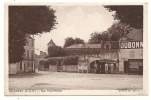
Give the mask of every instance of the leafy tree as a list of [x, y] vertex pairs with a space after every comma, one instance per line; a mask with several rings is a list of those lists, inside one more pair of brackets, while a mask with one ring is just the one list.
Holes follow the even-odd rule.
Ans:
[[114, 17], [115, 19], [120, 20], [120, 22], [124, 23], [128, 25], [131, 25], [129, 26], [137, 29], [143, 29], [143, 5], [107, 5], [103, 7], [107, 8], [110, 12], [112, 11], [116, 11]]
[[89, 43], [93, 44], [94, 42], [94, 44], [97, 43], [101, 43], [101, 41], [110, 41], [108, 40], [113, 41], [117, 41], [121, 38], [125, 36], [131, 31], [134, 29], [130, 27], [129, 26], [119, 22], [117, 22], [115, 23], [109, 28], [108, 29], [107, 31], [100, 32], [96, 32], [92, 33], [90, 38], [88, 42]]
[[97, 43], [95, 44], [100, 43], [102, 42], [100, 41], [107, 41], [109, 36], [108, 37], [108, 32], [106, 31], [102, 31], [104, 32], [93, 32], [91, 35], [90, 40], [89, 38], [88, 43], [93, 44]]
[[9, 41], [9, 63], [15, 63], [21, 61], [23, 58], [24, 51], [24, 47], [26, 44], [26, 34], [31, 35], [39, 34], [44, 32], [48, 32], [53, 29], [54, 29], [55, 24], [57, 24], [56, 21], [55, 11], [49, 6], [9, 6]]
[[125, 24], [118, 22], [116, 23], [115, 23], [109, 28], [108, 29], [108, 33], [110, 37], [109, 36], [109, 40], [113, 41], [117, 41], [121, 38], [126, 36], [129, 32], [133, 30], [134, 29]]
[[72, 37], [69, 37], [65, 39], [65, 43], [63, 47], [65, 48], [74, 44], [84, 44], [85, 43], [83, 39], [77, 38], [73, 39]]
[[89, 44], [97, 44], [102, 42], [100, 41], [108, 41], [109, 39], [109, 35], [107, 31], [102, 31], [104, 32], [96, 32], [92, 33], [90, 39], [88, 41]]
[[49, 59], [51, 57], [61, 57], [65, 56], [65, 53], [62, 47], [58, 46], [52, 46], [48, 48], [48, 55]]

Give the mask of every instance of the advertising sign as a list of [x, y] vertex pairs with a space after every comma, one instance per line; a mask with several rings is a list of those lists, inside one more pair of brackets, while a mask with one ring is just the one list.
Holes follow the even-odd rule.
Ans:
[[130, 49], [139, 48], [143, 48], [143, 42], [139, 41], [135, 42], [137, 41], [125, 41], [127, 42], [124, 41], [120, 43], [120, 48], [123, 49]]

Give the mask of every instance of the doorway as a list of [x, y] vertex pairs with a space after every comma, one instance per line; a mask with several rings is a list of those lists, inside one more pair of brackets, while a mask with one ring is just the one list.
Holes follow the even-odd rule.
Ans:
[[103, 74], [105, 74], [105, 63], [107, 62], [99, 62], [100, 69], [100, 73]]
[[143, 75], [143, 66], [139, 66], [139, 75]]
[[124, 73], [128, 73], [129, 63], [128, 61], [124, 61]]

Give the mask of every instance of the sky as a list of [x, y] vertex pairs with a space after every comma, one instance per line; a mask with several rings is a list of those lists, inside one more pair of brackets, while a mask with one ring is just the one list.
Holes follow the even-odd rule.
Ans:
[[65, 42], [65, 38], [70, 37], [76, 38], [80, 38], [84, 40], [86, 42], [88, 42], [91, 33], [96, 31], [100, 32], [105, 31], [113, 24], [114, 20], [113, 16], [114, 12], [110, 12], [100, 5], [53, 5], [50, 7], [57, 11], [56, 12], [55, 14], [57, 18], [58, 19], [56, 19], [58, 23], [55, 27], [57, 28], [50, 31], [51, 32], [44, 33], [40, 36], [34, 36], [35, 42], [35, 53], [38, 54], [42, 51], [47, 52], [47, 46], [48, 42], [52, 39], [56, 45], [61, 46], [63, 46]]

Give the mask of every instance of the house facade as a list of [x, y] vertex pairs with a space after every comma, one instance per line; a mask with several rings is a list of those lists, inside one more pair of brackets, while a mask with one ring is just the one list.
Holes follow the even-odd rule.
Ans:
[[128, 34], [127, 38], [121, 39], [120, 42], [119, 60], [119, 66], [120, 66], [119, 70], [123, 73], [130, 73], [128, 74], [134, 73], [139, 74], [143, 74], [143, 35], [141, 31], [139, 30], [136, 30], [132, 31], [132, 32]]
[[89, 72], [96, 73], [113, 73], [117, 72], [118, 68], [118, 62], [119, 54], [118, 56], [119, 48], [119, 42], [115, 41], [103, 41], [99, 44], [75, 44], [71, 46], [65, 48], [66, 54], [69, 55], [74, 55], [79, 56], [79, 60], [88, 60], [89, 62], [89, 67], [88, 65]]
[[35, 71], [34, 60], [34, 51], [35, 53], [34, 48], [34, 40], [31, 36], [27, 35], [26, 34], [26, 38], [27, 42], [25, 46], [24, 47], [25, 50], [24, 55], [24, 59], [21, 61], [17, 63], [10, 64], [9, 67], [9, 74], [16, 74], [23, 73], [34, 72]]
[[141, 30], [132, 30], [132, 31], [123, 38], [122, 38], [118, 41], [103, 41], [99, 44], [75, 44], [65, 48], [66, 54], [70, 55], [74, 55], [79, 56], [80, 59], [78, 60], [88, 60], [89, 64], [89, 72], [100, 73], [127, 73], [129, 74], [134, 73], [139, 74], [143, 74], [143, 34]]

